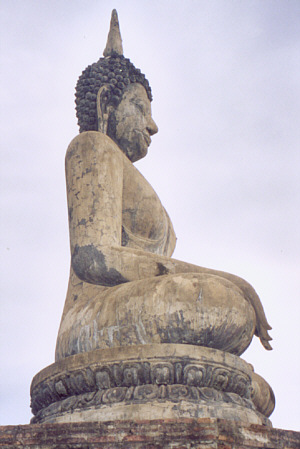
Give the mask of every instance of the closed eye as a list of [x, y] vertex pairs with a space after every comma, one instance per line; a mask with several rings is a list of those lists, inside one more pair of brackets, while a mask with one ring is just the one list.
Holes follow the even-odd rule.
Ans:
[[137, 103], [135, 103], [136, 108], [144, 114], [144, 110], [143, 106]]

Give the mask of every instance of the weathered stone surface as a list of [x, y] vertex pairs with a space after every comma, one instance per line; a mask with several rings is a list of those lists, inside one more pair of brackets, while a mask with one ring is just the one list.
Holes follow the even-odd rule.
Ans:
[[252, 387], [251, 398], [256, 407], [260, 412], [266, 416], [270, 416], [275, 408], [275, 396], [273, 391], [269, 384], [258, 374], [253, 372], [252, 375]]
[[122, 41], [119, 28], [119, 24], [118, 20], [117, 11], [114, 9], [112, 12], [110, 27], [106, 47], [103, 53], [104, 57], [115, 55], [113, 54], [123, 55], [123, 52]]
[[68, 292], [57, 342], [56, 360], [77, 353], [106, 347], [156, 343], [185, 343], [211, 347], [240, 355], [250, 344], [257, 322], [253, 308], [238, 285], [221, 273], [173, 260], [168, 257], [174, 251], [175, 235], [169, 218], [152, 188], [113, 142], [105, 134], [90, 132], [81, 134], [71, 144], [66, 155], [66, 165], [72, 263]]
[[[100, 131], [114, 138], [114, 132], [113, 132], [115, 121], [110, 116], [110, 112], [114, 111], [122, 99], [124, 93], [129, 85], [137, 83], [144, 87], [146, 97], [152, 102], [152, 95], [149, 83], [144, 74], [131, 63], [129, 59], [124, 57], [118, 19], [116, 10], [112, 10], [110, 29], [108, 36], [106, 47], [103, 54], [106, 58], [101, 58], [95, 63], [87, 67], [79, 78], [76, 88], [76, 106], [78, 121], [80, 132], [89, 131]], [[148, 132], [145, 132], [147, 139], [149, 138]], [[109, 118], [110, 124], [109, 129], [107, 122]], [[138, 107], [141, 113], [141, 103]]]
[[[110, 419], [139, 419], [201, 417], [212, 416], [251, 423], [271, 425], [262, 411], [269, 408], [261, 397], [257, 407], [251, 400], [253, 371], [250, 365], [238, 357], [231, 354], [208, 348], [185, 345], [157, 344], [159, 345], [144, 345], [91, 351], [66, 358], [46, 368], [35, 376], [31, 385], [32, 411], [36, 415], [32, 422], [69, 422], [97, 420], [102, 421]], [[256, 399], [260, 397], [257, 392]]]
[[[144, 281], [131, 282], [121, 286], [112, 287], [108, 289], [85, 283], [70, 284], [68, 294], [72, 298], [76, 298], [69, 310], [65, 312], [60, 328], [55, 359], [59, 360], [67, 356], [96, 349], [154, 343], [168, 343], [191, 344], [210, 347], [239, 354], [248, 346], [254, 332], [255, 319], [253, 309], [243, 298], [238, 290], [227, 281], [208, 275], [171, 275]], [[231, 289], [229, 294], [228, 284]]]
[[[228, 325], [222, 339], [229, 347], [220, 347], [214, 340], [220, 340], [220, 333], [209, 335], [205, 329], [206, 337], [194, 335], [191, 341], [186, 341], [184, 336], [180, 343], [186, 342], [224, 349], [240, 355], [250, 343], [254, 330], [266, 348], [270, 349], [267, 323], [261, 303], [253, 288], [243, 280], [230, 274], [193, 265], [170, 258], [174, 249], [175, 235], [169, 218], [154, 191], [131, 163], [145, 156], [151, 141], [150, 136], [156, 133], [158, 129], [152, 118], [149, 91], [143, 75], [137, 75], [135, 71], [124, 80], [127, 62], [116, 59], [112, 55], [121, 57], [120, 38], [116, 11], [113, 11], [107, 49], [105, 51], [106, 58], [87, 68], [80, 80], [77, 91], [77, 109], [91, 125], [83, 128], [91, 131], [75, 139], [69, 147], [66, 158], [66, 164], [72, 269], [81, 281], [96, 285], [113, 287], [119, 284], [145, 280], [144, 291], [139, 284], [141, 298], [149, 294], [146, 282], [156, 276], [195, 273], [221, 277], [231, 282], [234, 286], [227, 284], [228, 296], [235, 296], [236, 288], [240, 289], [241, 305], [246, 300], [254, 310], [245, 314], [236, 311], [234, 298], [232, 308], [236, 318]], [[225, 311], [211, 304], [209, 315], [225, 313]], [[60, 352], [58, 347], [58, 357], [69, 355], [68, 349]], [[183, 334], [190, 334], [187, 317]], [[215, 279], [215, 292], [218, 297], [218, 279]], [[74, 342], [71, 342], [69, 350], [79, 352], [74, 350]], [[184, 302], [189, 291], [179, 299]], [[235, 339], [240, 341], [240, 348], [236, 344]], [[201, 287], [197, 297], [202, 297]], [[99, 130], [97, 137], [92, 130]], [[99, 301], [104, 300], [100, 293]], [[241, 326], [246, 333], [240, 332]], [[81, 297], [75, 292], [74, 297]], [[247, 314], [250, 319], [245, 321]], [[122, 295], [122, 289], [117, 292]]]
[[200, 419], [116, 421], [112, 422], [92, 422], [53, 424], [42, 424], [0, 427], [0, 449], [63, 449], [67, 448], [78, 449], [178, 449], [272, 449], [298, 449], [300, 445], [300, 433], [296, 432], [270, 428], [258, 425], [247, 425], [241, 423], [212, 418]]
[[146, 155], [153, 136], [158, 130], [151, 113], [151, 89], [145, 77], [123, 54], [116, 10], [112, 14], [111, 27], [104, 55], [97, 63], [87, 67], [79, 79], [76, 92], [76, 105], [81, 134], [70, 143], [66, 156], [66, 175], [71, 253], [71, 265], [68, 291], [56, 345], [56, 363], [42, 371], [34, 378], [31, 389], [33, 422], [60, 422], [149, 419], [214, 417], [270, 426], [268, 417], [275, 405], [273, 392], [263, 378], [255, 377], [248, 364], [234, 355], [242, 355], [256, 334], [266, 349], [271, 349], [268, 323], [258, 295], [248, 283], [235, 275], [194, 265], [171, 258], [175, 247], [176, 237], [170, 218], [152, 187], [132, 164]]

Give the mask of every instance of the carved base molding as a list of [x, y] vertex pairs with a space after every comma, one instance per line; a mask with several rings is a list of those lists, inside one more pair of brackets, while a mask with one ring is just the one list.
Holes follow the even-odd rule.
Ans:
[[[34, 416], [31, 423], [54, 422], [62, 422], [125, 419], [183, 418], [216, 417], [258, 424], [271, 425], [267, 418], [272, 407], [260, 394], [257, 382], [255, 384], [255, 402], [251, 366], [237, 356], [213, 349], [189, 345], [158, 344], [160, 345], [145, 345], [98, 350], [72, 356], [50, 365], [35, 376], [31, 386], [31, 405]], [[266, 390], [271, 389], [262, 378]]]

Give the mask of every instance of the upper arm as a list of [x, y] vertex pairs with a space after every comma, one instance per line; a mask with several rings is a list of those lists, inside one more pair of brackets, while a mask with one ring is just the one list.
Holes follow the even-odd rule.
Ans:
[[73, 255], [76, 248], [87, 247], [91, 245], [95, 247], [117, 245], [121, 245], [122, 211], [123, 165], [123, 155], [110, 138], [99, 132], [87, 132], [79, 135], [71, 142], [66, 155], [66, 174], [71, 254]]

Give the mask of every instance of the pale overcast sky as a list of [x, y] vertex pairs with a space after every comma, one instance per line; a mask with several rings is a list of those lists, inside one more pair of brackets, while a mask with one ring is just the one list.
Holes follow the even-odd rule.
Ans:
[[55, 342], [66, 293], [70, 258], [64, 172], [64, 156], [68, 144], [78, 132], [74, 106], [74, 88], [81, 71], [100, 57], [105, 46], [112, 9], [117, 7], [123, 41], [124, 53], [148, 77], [153, 93], [153, 116], [159, 128], [146, 158], [135, 164], [155, 189], [172, 219], [178, 239], [174, 257], [239, 275], [249, 281], [260, 295], [268, 319], [272, 327], [273, 351], [266, 352], [256, 337], [243, 356], [271, 385], [276, 395], [276, 408], [271, 418], [274, 427], [299, 430], [300, 373], [299, 347], [300, 285], [300, 210], [300, 125], [299, 120], [300, 98], [300, 2], [289, 0], [257, 1], [213, 0], [150, 0], [89, 0], [1, 0], [1, 205], [1, 349], [0, 424], [24, 424], [30, 421], [29, 389], [32, 376], [54, 361]]

